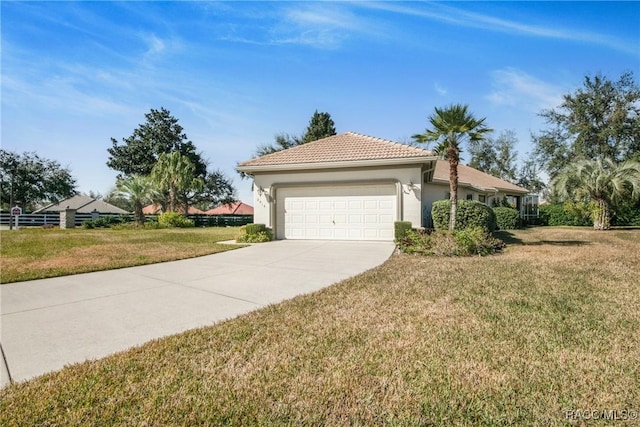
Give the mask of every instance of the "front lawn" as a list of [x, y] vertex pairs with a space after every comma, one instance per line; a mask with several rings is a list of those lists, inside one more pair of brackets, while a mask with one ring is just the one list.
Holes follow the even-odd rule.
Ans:
[[66, 230], [54, 229], [23, 229], [16, 231], [0, 231], [0, 283], [6, 283], [118, 268], [176, 260], [211, 254], [231, 249], [238, 246], [220, 245], [215, 242], [235, 239], [239, 232], [239, 227], [217, 228], [204, 228], [122, 230], [108, 229], [95, 229], [91, 230], [79, 229]]
[[537, 228], [502, 234], [509, 244], [502, 255], [445, 259], [396, 254], [382, 266], [331, 287], [212, 326], [161, 339], [105, 359], [82, 363], [0, 391], [0, 426], [41, 425], [435, 425], [459, 426], [585, 424], [579, 415], [599, 411], [605, 416], [627, 416], [639, 412], [640, 356], [640, 230], [602, 232], [568, 228]]

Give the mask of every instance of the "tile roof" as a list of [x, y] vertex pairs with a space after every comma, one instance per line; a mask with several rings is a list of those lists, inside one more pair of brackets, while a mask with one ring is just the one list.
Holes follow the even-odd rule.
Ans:
[[[144, 214], [162, 214], [162, 206], [159, 204], [151, 204], [151, 205], [144, 206], [142, 210]], [[188, 214], [193, 215], [200, 215], [205, 214], [205, 212], [193, 206], [189, 206], [188, 210]], [[183, 213], [185, 209], [181, 206], [177, 207], [179, 213]]]
[[210, 215], [254, 215], [254, 208], [251, 206], [242, 202], [233, 202], [235, 203], [225, 204], [209, 210], [204, 213]]
[[351, 132], [346, 132], [277, 152], [252, 159], [239, 164], [240, 168], [247, 167], [323, 163], [376, 160], [431, 157], [435, 156], [431, 151], [398, 143], [392, 141]]
[[67, 208], [74, 209], [79, 213], [92, 213], [94, 210], [100, 213], [117, 214], [126, 214], [127, 211], [105, 202], [101, 200], [97, 200], [89, 196], [83, 195], [76, 195], [63, 200], [57, 203], [51, 204], [37, 210], [33, 213], [48, 212], [59, 212], [64, 210]]
[[[458, 175], [459, 185], [471, 186], [481, 190], [492, 191], [496, 190], [509, 191], [520, 193], [530, 193], [527, 189], [521, 187], [485, 173], [469, 166], [458, 164]], [[449, 163], [445, 160], [438, 159], [436, 165], [433, 178], [434, 181], [449, 182]]]

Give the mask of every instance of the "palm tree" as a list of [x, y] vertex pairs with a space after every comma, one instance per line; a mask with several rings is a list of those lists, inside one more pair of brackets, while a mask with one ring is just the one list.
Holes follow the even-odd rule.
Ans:
[[[168, 193], [168, 200], [169, 204], [168, 209], [169, 212], [176, 212], [178, 205], [178, 199], [180, 195], [194, 189], [202, 187], [202, 180], [197, 178], [195, 174], [196, 169], [193, 163], [186, 157], [177, 152], [161, 154], [151, 173], [151, 178], [161, 191]], [[185, 215], [188, 211], [188, 207], [185, 202], [184, 211]]]
[[629, 197], [636, 200], [640, 195], [640, 162], [631, 159], [617, 165], [613, 160], [608, 159], [582, 160], [565, 167], [552, 181], [551, 186], [559, 196], [572, 198], [578, 200], [590, 200], [595, 204], [592, 212], [595, 230], [606, 230], [610, 228], [610, 207]]
[[123, 179], [119, 179], [116, 185], [115, 194], [117, 196], [123, 197], [129, 201], [134, 207], [134, 217], [137, 226], [143, 226], [145, 219], [143, 211], [143, 206], [154, 200], [157, 195], [157, 192], [150, 178], [145, 176], [131, 176]]
[[482, 141], [486, 133], [493, 131], [484, 125], [485, 118], [477, 119], [468, 111], [468, 105], [455, 104], [442, 109], [435, 107], [435, 113], [428, 118], [433, 129], [428, 129], [422, 134], [418, 134], [411, 136], [418, 142], [433, 142], [437, 144], [435, 151], [449, 162], [450, 172], [450, 215], [449, 230], [455, 229], [458, 193], [458, 166], [460, 159], [461, 145], [466, 141]]

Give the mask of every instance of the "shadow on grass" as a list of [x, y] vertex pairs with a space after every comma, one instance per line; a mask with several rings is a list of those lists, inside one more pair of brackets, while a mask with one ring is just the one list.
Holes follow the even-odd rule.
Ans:
[[508, 231], [504, 230], [494, 232], [494, 236], [502, 240], [508, 245], [538, 246], [543, 245], [570, 246], [579, 246], [592, 244], [588, 241], [580, 240], [546, 240], [528, 241], [526, 242], [521, 239], [517, 237], [512, 233]]

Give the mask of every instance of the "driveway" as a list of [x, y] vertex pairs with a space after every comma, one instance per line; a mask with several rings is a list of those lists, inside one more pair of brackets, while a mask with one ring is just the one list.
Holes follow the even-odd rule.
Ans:
[[[10, 374], [14, 381], [22, 381], [77, 362], [98, 358], [142, 344], [153, 339], [216, 323], [298, 295], [313, 292], [381, 264], [392, 254], [395, 244], [388, 242], [348, 242], [287, 240], [252, 246], [217, 254], [187, 260], [10, 284], [0, 286], [1, 340]], [[1, 385], [7, 384], [8, 376], [2, 360]]]

